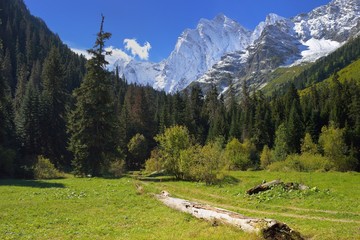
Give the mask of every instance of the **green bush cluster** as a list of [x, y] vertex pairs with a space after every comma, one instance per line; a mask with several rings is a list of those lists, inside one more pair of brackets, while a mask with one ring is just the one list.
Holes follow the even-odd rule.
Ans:
[[335, 127], [332, 123], [328, 126], [324, 126], [319, 137], [319, 144], [314, 143], [310, 134], [306, 133], [301, 145], [301, 154], [297, 154], [283, 155], [284, 160], [282, 160], [277, 157], [278, 149], [276, 145], [274, 150], [270, 150], [267, 146], [264, 147], [260, 159], [262, 168], [266, 168], [272, 171], [327, 171], [331, 170], [340, 171], [347, 171], [353, 169], [356, 165], [356, 159], [351, 156], [350, 152], [345, 143], [345, 130]]
[[152, 151], [151, 157], [145, 162], [145, 169], [147, 173], [163, 170], [173, 175], [178, 179], [197, 181], [201, 181], [207, 184], [213, 184], [223, 179], [225, 170], [245, 170], [253, 165], [252, 158], [256, 151], [255, 146], [249, 141], [241, 142], [235, 138], [230, 141], [224, 148], [223, 145], [223, 139], [219, 138], [209, 142], [203, 146], [192, 143], [190, 134], [186, 127], [180, 126], [174, 126], [165, 130], [163, 134], [158, 135], [154, 138], [158, 143], [158, 149]]
[[329, 159], [319, 154], [316, 154], [304, 153], [300, 155], [295, 154], [291, 155], [290, 155], [283, 161], [281, 161], [275, 162], [268, 166], [268, 169], [272, 171], [298, 171], [302, 172], [315, 171], [327, 171], [332, 170], [333, 166]]
[[57, 170], [50, 160], [42, 156], [38, 156], [37, 160], [34, 167], [34, 178], [37, 179], [48, 179], [61, 178], [65, 175], [58, 170]]

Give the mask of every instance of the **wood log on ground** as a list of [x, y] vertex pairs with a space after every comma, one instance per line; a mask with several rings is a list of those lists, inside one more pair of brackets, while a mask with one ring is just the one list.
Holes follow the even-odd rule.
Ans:
[[255, 233], [261, 236], [265, 239], [280, 240], [300, 240], [305, 239], [298, 233], [285, 224], [272, 219], [262, 219], [247, 217], [235, 212], [230, 211], [223, 209], [210, 206], [209, 205], [192, 202], [182, 199], [171, 197], [169, 193], [163, 190], [162, 194], [156, 195], [159, 200], [167, 206], [182, 212], [188, 213], [200, 219], [204, 219], [213, 222], [213, 225], [220, 223], [231, 225], [239, 228], [246, 232]]
[[248, 190], [247, 191], [246, 193], [250, 195], [259, 193], [260, 192], [266, 191], [270, 189], [275, 186], [285, 184], [280, 180], [274, 180], [272, 181], [258, 185]]
[[265, 183], [263, 183], [252, 188], [246, 191], [246, 193], [250, 195], [269, 190], [273, 187], [276, 186], [280, 185], [284, 187], [284, 189], [289, 190], [300, 190], [302, 191], [307, 190], [310, 188], [307, 186], [302, 184], [291, 182], [285, 183], [280, 180], [275, 180]]

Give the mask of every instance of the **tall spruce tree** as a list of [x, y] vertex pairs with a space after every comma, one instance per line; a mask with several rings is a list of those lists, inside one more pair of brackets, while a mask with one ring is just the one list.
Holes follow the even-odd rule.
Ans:
[[65, 74], [64, 68], [61, 62], [59, 50], [55, 47], [53, 47], [50, 52], [44, 63], [44, 68], [42, 73], [43, 85], [43, 91], [42, 96], [45, 107], [44, 111], [46, 116], [43, 120], [43, 133], [45, 149], [44, 150], [45, 155], [51, 159], [58, 167], [61, 166], [68, 165], [66, 162], [66, 157], [67, 153], [66, 148], [67, 137], [66, 132], [66, 124], [65, 115], [68, 98], [66, 83], [64, 78]]
[[291, 153], [299, 153], [300, 151], [300, 145], [301, 139], [304, 135], [303, 125], [302, 120], [302, 115], [299, 101], [298, 101], [294, 98], [288, 119], [287, 123], [288, 137], [288, 143], [289, 149]]
[[74, 155], [73, 163], [77, 174], [81, 175], [88, 174], [95, 176], [101, 175], [103, 168], [106, 167], [110, 159], [113, 158], [117, 148], [117, 120], [114, 109], [115, 108], [114, 101], [113, 86], [108, 73], [105, 68], [108, 63], [105, 59], [105, 55], [112, 54], [104, 49], [105, 41], [111, 37], [111, 33], [105, 32], [103, 29], [104, 19], [103, 15], [100, 28], [94, 47], [88, 51], [92, 56], [87, 65], [87, 72], [80, 87], [74, 91], [76, 102], [75, 108], [70, 114], [68, 128], [70, 136], [69, 148]]

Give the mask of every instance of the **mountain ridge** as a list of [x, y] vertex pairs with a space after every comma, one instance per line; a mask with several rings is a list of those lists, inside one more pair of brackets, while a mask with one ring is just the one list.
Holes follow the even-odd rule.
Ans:
[[265, 20], [259, 23], [255, 30], [248, 30], [235, 21], [219, 13], [213, 20], [200, 19], [195, 29], [186, 29], [178, 39], [174, 49], [168, 58], [159, 63], [153, 63], [132, 61], [128, 62], [118, 62], [119, 69], [128, 81], [151, 86], [159, 90], [163, 90], [169, 93], [183, 90], [193, 82], [197, 82], [201, 85], [208, 84], [216, 84], [220, 92], [225, 90], [224, 77], [235, 79], [235, 82], [247, 81], [256, 88], [263, 86], [267, 83], [262, 74], [275, 69], [280, 66], [288, 66], [305, 62], [313, 62], [340, 47], [351, 37], [357, 34], [360, 29], [359, 17], [360, 13], [360, 2], [356, 0], [347, 1], [339, 0], [333, 0], [329, 4], [318, 7], [308, 13], [300, 14], [292, 18], [285, 18], [273, 13], [268, 14]]

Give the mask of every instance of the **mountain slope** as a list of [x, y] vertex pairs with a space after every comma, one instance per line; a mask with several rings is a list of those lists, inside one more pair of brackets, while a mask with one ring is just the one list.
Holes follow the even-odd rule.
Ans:
[[[86, 59], [74, 53], [64, 44], [57, 35], [50, 31], [44, 21], [39, 18], [32, 16], [22, 0], [0, 0], [0, 38], [2, 42], [3, 48], [4, 61], [7, 67], [4, 71], [8, 72], [6, 77], [13, 94], [18, 81], [22, 65], [26, 67], [26, 73], [27, 81], [33, 74], [37, 75], [41, 73], [44, 60], [50, 52], [51, 47], [55, 45], [59, 48], [62, 57], [61, 61], [65, 64], [67, 77], [69, 79], [68, 86], [69, 90], [78, 87], [85, 71], [85, 65]], [[41, 66], [35, 70], [35, 65]]]
[[123, 73], [129, 82], [143, 83], [152, 85], [155, 89], [163, 89], [168, 92], [173, 92], [181, 90], [185, 87], [192, 81], [198, 78], [203, 74], [226, 53], [246, 48], [250, 42], [251, 32], [241, 26], [236, 22], [228, 18], [221, 13], [212, 20], [201, 19], [195, 29], [188, 29], [184, 31], [177, 41], [175, 48], [167, 59], [160, 63], [149, 63], [133, 61], [128, 62], [120, 61], [119, 64], [121, 73]]
[[317, 8], [306, 14], [301, 14], [288, 20], [275, 14], [269, 14], [264, 22], [260, 23], [253, 31], [246, 30], [234, 21], [221, 14], [212, 20], [201, 19], [195, 30], [186, 29], [179, 38], [174, 50], [169, 57], [160, 63], [148, 63], [132, 61], [119, 63], [121, 71], [129, 82], [133, 82], [150, 85], [157, 89], [162, 89], [168, 92], [175, 92], [183, 89], [196, 80], [204, 89], [206, 84], [215, 84], [221, 92], [226, 89], [231, 78], [236, 85], [241, 85], [241, 81], [247, 81], [255, 88], [260, 88], [267, 83], [266, 74], [281, 66], [297, 65], [306, 62], [313, 62], [342, 46], [346, 41], [359, 32], [360, 0], [333, 0], [328, 4]]

